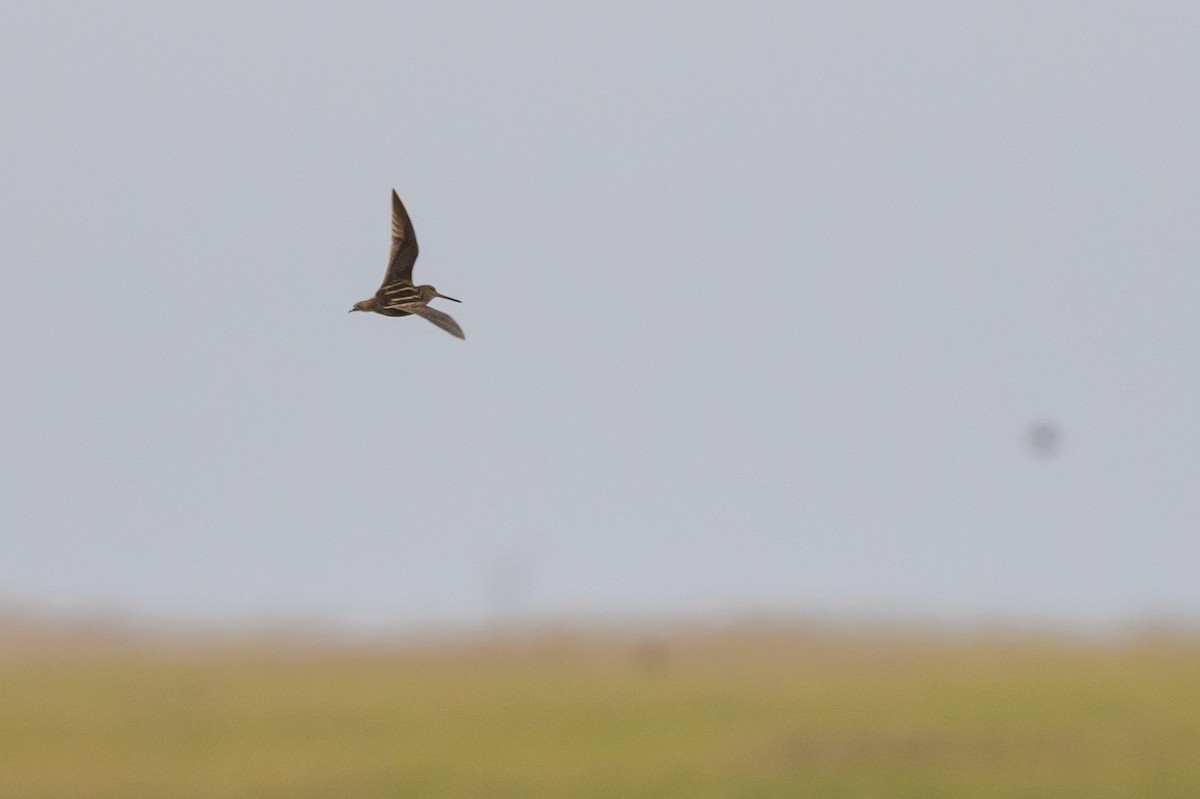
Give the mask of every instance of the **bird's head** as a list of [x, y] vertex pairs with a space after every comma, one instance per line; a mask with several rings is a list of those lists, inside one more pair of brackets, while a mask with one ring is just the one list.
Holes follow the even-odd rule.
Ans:
[[350, 310], [350, 312], [359, 311], [370, 311], [373, 300], [365, 300], [355, 303], [354, 305]]
[[441, 294], [431, 285], [424, 285], [419, 288], [422, 294], [422, 298], [427, 302], [431, 299], [437, 297], [461, 303], [461, 300]]

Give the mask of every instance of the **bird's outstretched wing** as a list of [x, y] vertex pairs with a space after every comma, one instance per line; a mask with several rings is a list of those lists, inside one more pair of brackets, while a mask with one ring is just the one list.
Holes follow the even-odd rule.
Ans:
[[397, 193], [393, 189], [392, 200], [392, 240], [387, 271], [382, 286], [399, 285], [412, 285], [412, 269], [418, 254], [418, 246], [412, 223]]
[[405, 309], [410, 313], [424, 318], [452, 335], [465, 340], [465, 336], [462, 330], [452, 317], [445, 313], [427, 306], [417, 306]]

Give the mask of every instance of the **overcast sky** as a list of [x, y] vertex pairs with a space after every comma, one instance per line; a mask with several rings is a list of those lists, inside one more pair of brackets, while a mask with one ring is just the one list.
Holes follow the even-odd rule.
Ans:
[[[5, 4], [0, 60], [0, 604], [222, 621], [311, 618], [367, 625], [417, 625], [517, 617], [771, 612], [1104, 622], [1159, 616], [1200, 619], [1200, 8], [1190, 3], [836, 3], [370, 4]], [[464, 302], [435, 301], [465, 328], [465, 343], [419, 319], [345, 313], [376, 290], [386, 265], [391, 188], [405, 200], [422, 247], [414, 277]]]

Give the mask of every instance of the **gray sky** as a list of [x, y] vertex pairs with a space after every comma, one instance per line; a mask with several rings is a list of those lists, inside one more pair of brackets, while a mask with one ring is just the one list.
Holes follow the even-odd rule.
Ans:
[[[875, 613], [1102, 622], [1154, 615], [1200, 618], [1200, 95], [1200, 11], [1189, 3], [837, 3], [408, 5], [199, 7], [7, 3], [0, 41], [0, 600], [38, 607], [109, 610], [213, 621], [308, 617], [373, 625], [481, 620], [494, 614]], [[469, 336], [463, 343], [421, 320], [345, 313], [374, 292], [385, 269], [392, 187], [407, 203], [423, 250], [415, 275], [465, 303], [445, 303]], [[1030, 447], [1030, 430], [1042, 423], [1059, 434], [1054, 447]]]

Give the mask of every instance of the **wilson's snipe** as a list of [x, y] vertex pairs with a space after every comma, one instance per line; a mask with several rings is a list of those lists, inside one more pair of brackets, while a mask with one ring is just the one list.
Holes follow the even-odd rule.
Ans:
[[383, 282], [374, 297], [355, 304], [351, 311], [370, 311], [389, 316], [418, 315], [460, 339], [465, 339], [465, 335], [457, 323], [449, 315], [427, 306], [433, 298], [439, 297], [457, 302], [461, 301], [439, 293], [432, 285], [414, 285], [412, 281], [412, 269], [418, 254], [418, 246], [411, 221], [397, 193], [393, 189], [392, 200], [392, 240], [388, 268]]

